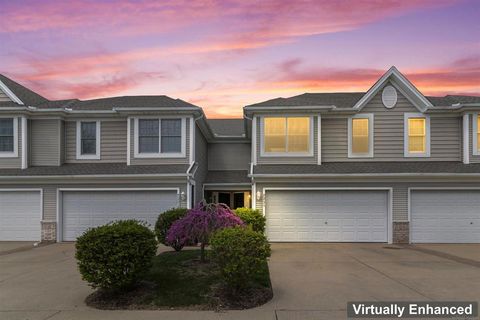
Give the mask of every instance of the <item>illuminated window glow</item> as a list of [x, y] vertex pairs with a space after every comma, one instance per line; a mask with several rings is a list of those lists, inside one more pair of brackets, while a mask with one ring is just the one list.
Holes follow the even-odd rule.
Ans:
[[409, 153], [426, 153], [426, 118], [412, 118], [414, 117], [408, 119], [408, 149]]
[[264, 153], [307, 153], [310, 149], [310, 117], [266, 117], [264, 120]]
[[369, 118], [353, 118], [352, 121], [352, 153], [359, 154], [365, 154], [369, 152]]

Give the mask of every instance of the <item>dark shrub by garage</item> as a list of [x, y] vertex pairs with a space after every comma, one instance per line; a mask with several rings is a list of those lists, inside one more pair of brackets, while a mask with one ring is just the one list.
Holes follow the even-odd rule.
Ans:
[[157, 244], [154, 232], [149, 229], [145, 224], [134, 220], [125, 220], [90, 229], [77, 239], [76, 248], [76, 257], [79, 269], [83, 279], [88, 282], [91, 287], [112, 290], [124, 290], [133, 286], [150, 268], [152, 264], [152, 259], [156, 254]]
[[[166, 211], [159, 215], [155, 227], [155, 233], [157, 237], [159, 243], [166, 245], [171, 245], [166, 242], [166, 236], [170, 228], [173, 223], [186, 215], [188, 209], [184, 208], [173, 208]], [[179, 252], [184, 246], [179, 243], [175, 243], [170, 246]]]

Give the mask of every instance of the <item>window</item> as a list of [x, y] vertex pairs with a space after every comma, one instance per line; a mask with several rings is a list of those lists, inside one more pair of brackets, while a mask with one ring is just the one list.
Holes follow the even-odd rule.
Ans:
[[480, 155], [480, 115], [477, 115], [476, 120], [476, 131], [477, 143], [476, 147], [477, 151], [476, 154], [479, 155]]
[[426, 157], [430, 156], [429, 127], [429, 117], [421, 114], [405, 114], [405, 156], [410, 157]]
[[159, 153], [159, 121], [156, 119], [152, 120], [148, 119], [142, 119], [138, 121], [139, 130], [138, 128], [139, 146], [139, 153]]
[[77, 159], [100, 159], [100, 121], [77, 121]]
[[304, 155], [307, 153], [311, 153], [311, 117], [265, 117], [263, 123], [264, 127], [263, 142], [263, 152], [273, 154], [283, 153]]
[[183, 140], [185, 135], [185, 119], [169, 118], [162, 119], [154, 118], [150, 119], [135, 119], [135, 157], [185, 157], [185, 144]]
[[181, 119], [161, 119], [161, 153], [181, 153]]
[[363, 157], [373, 157], [373, 114], [360, 114], [349, 118], [348, 129], [348, 158]]
[[0, 152], [3, 153], [14, 153], [15, 148], [14, 143], [15, 145], [15, 140], [14, 119], [12, 118], [0, 118]]

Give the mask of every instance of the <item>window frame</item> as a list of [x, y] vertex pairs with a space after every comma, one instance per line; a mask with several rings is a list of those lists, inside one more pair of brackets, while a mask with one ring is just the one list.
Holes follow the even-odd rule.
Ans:
[[[352, 116], [348, 118], [348, 158], [374, 158], [374, 114], [358, 114]], [[353, 153], [353, 119], [368, 119], [368, 139], [369, 147], [368, 152], [364, 153]]]
[[[313, 157], [314, 153], [314, 125], [313, 116], [307, 115], [295, 114], [276, 114], [274, 115], [262, 116], [260, 123], [260, 156], [263, 157]], [[285, 118], [286, 123], [286, 138], [287, 136], [286, 145], [288, 149], [288, 118], [309, 118], [309, 150], [306, 152], [287, 152], [289, 151], [282, 152], [265, 152], [265, 118]]]
[[0, 116], [1, 119], [12, 119], [13, 121], [13, 151], [0, 151], [0, 158], [17, 158], [18, 156], [18, 138], [19, 140], [18, 131], [18, 125], [19, 119], [18, 117], [10, 116]]
[[[144, 116], [133, 118], [134, 122], [134, 158], [186, 158], [186, 118], [181, 116], [164, 116], [160, 117], [156, 116]], [[162, 153], [161, 142], [162, 144], [161, 125], [161, 119], [177, 119], [181, 120], [181, 152], [169, 153]], [[158, 120], [159, 124], [159, 153], [143, 153], [139, 152], [139, 120], [145, 120]]]
[[[404, 116], [404, 157], [421, 158], [430, 157], [430, 116], [422, 113], [405, 113]], [[425, 152], [419, 153], [421, 152], [409, 152], [409, 118], [425, 118]]]
[[480, 119], [480, 113], [474, 113], [472, 117], [472, 155], [476, 156], [480, 156], [480, 141], [478, 137], [480, 133], [480, 126], [478, 126], [478, 122]]
[[[101, 160], [101, 120], [90, 120], [86, 119], [84, 120], [77, 120], [76, 123], [76, 159], [81, 160]], [[96, 150], [95, 154], [82, 154], [81, 145], [81, 124], [86, 122], [94, 122], [96, 125]]]

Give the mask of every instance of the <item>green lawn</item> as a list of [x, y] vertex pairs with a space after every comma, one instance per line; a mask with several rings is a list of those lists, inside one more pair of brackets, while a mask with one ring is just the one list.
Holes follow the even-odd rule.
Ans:
[[[268, 266], [266, 263], [260, 273], [255, 279], [252, 294], [246, 293], [246, 297], [235, 298], [235, 305], [239, 300], [240, 306], [233, 305], [219, 293], [222, 286], [219, 270], [215, 264], [210, 262], [200, 263], [200, 249], [188, 249], [177, 252], [171, 251], [162, 253], [154, 258], [151, 270], [144, 276], [141, 286], [133, 291], [117, 295], [112, 295], [105, 292], [98, 291], [86, 299], [88, 305], [102, 309], [190, 309], [247, 308], [264, 303], [271, 298], [271, 290]], [[255, 301], [247, 301], [252, 299]]]

